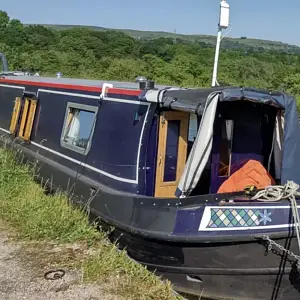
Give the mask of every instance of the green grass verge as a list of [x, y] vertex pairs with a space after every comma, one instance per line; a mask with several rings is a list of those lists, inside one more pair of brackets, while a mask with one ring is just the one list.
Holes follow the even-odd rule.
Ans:
[[[58, 263], [77, 267], [83, 270], [84, 280], [103, 283], [108, 287], [109, 292], [116, 293], [121, 296], [135, 300], [148, 299], [155, 299], [166, 300], [179, 298], [174, 296], [169, 282], [163, 282], [143, 267], [129, 259], [124, 252], [118, 252], [116, 246], [108, 242], [104, 234], [89, 224], [86, 214], [70, 205], [67, 197], [63, 193], [50, 196], [46, 195], [43, 188], [34, 181], [32, 167], [19, 163], [20, 156], [15, 152], [5, 149], [0, 149], [0, 218], [15, 228], [19, 238], [28, 241], [34, 241], [38, 245], [48, 245], [53, 244], [62, 246], [71, 244], [84, 245], [88, 251], [84, 251], [71, 257], [60, 255]], [[44, 256], [51, 260], [51, 255]]]

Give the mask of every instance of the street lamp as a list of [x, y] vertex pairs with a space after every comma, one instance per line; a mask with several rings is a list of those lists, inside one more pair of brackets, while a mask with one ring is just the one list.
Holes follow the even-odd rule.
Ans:
[[220, 12], [218, 28], [217, 42], [216, 47], [214, 65], [212, 82], [212, 86], [214, 87], [216, 86], [217, 78], [218, 65], [219, 55], [220, 46], [222, 31], [223, 29], [227, 29], [229, 26], [229, 15], [230, 9], [229, 4], [225, 1], [227, 0], [222, 0], [220, 4]]

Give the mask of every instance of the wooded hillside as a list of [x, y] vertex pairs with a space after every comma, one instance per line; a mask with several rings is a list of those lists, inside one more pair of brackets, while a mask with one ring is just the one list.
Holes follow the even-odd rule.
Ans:
[[[283, 42], [258, 39], [243, 36], [239, 38], [224, 37], [222, 40], [221, 48], [226, 49], [242, 49], [246, 51], [250, 51], [263, 52], [267, 50], [283, 52], [293, 54], [300, 53], [300, 47], [295, 45], [291, 45]], [[193, 43], [203, 44], [209, 46], [215, 46], [216, 42], [216, 36], [199, 34], [180, 34], [172, 32], [156, 31], [147, 31], [128, 29], [113, 29], [113, 30], [122, 32], [136, 39], [149, 40], [160, 38], [172, 38], [176, 43], [177, 39], [188, 42]], [[111, 28], [99, 27], [100, 26], [77, 25], [66, 25], [44, 24], [38, 24], [48, 28], [58, 30], [62, 30], [78, 28], [83, 28], [92, 30], [97, 31], [105, 31], [112, 30]], [[30, 25], [24, 24], [25, 27]]]
[[[211, 83], [212, 69], [215, 49], [210, 45], [200, 42], [175, 38], [136, 39], [120, 31], [99, 31], [86, 28], [73, 28], [65, 30], [56, 30], [39, 25], [25, 26], [18, 20], [12, 19], [4, 12], [0, 12], [0, 51], [7, 56], [10, 69], [34, 72], [38, 71], [41, 75], [53, 75], [59, 71], [66, 77], [95, 78], [109, 80], [132, 81], [140, 74], [158, 83], [190, 87], [208, 87]], [[223, 84], [238, 86], [249, 86], [288, 91], [296, 96], [300, 95], [300, 54], [292, 54], [270, 50], [259, 51], [229, 48], [221, 50], [218, 81]]]

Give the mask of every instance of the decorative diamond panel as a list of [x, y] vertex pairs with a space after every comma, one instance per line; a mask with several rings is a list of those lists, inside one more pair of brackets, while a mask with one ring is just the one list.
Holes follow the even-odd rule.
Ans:
[[219, 209], [213, 208], [215, 209], [211, 209], [211, 219], [207, 227], [209, 228], [240, 227], [249, 227], [256, 226], [260, 225], [262, 216], [261, 210], [257, 209], [229, 209], [231, 208], [225, 209]]

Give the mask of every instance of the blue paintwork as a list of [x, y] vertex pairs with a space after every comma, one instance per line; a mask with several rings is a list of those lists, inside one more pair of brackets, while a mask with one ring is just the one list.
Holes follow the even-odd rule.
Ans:
[[198, 231], [203, 213], [205, 208], [205, 204], [203, 206], [192, 209], [184, 210], [179, 209], [176, 214], [176, 219], [174, 228], [173, 233], [175, 235], [193, 235], [198, 233]]
[[11, 119], [11, 115], [13, 110], [15, 98], [18, 97], [22, 97], [23, 93], [23, 90], [19, 89], [14, 89], [1, 86], [0, 87], [0, 101], [1, 105], [0, 114], [0, 127], [4, 128], [8, 130], [10, 126]]
[[[204, 205], [189, 209], [180, 209], [177, 211], [175, 224], [174, 226], [173, 235], [196, 236], [205, 236], [216, 235], [220, 237], [240, 233], [251, 235], [261, 233], [280, 232], [285, 232], [289, 229], [287, 227], [281, 228], [276, 226], [288, 225], [293, 223], [291, 209], [289, 206], [289, 201], [284, 203], [261, 203], [243, 204], [239, 205], [235, 204], [217, 207], [213, 206], [212, 210], [218, 211], [220, 210], [224, 212], [234, 209], [238, 211], [247, 211], [251, 210], [257, 213], [258, 223], [251, 222], [242, 226], [235, 223], [230, 226], [226, 225], [222, 222], [217, 226], [213, 226], [211, 230], [200, 230], [199, 227], [202, 220], [205, 208], [212, 207], [208, 205]], [[275, 226], [272, 228], [256, 228], [257, 226], [261, 227], [268, 226]], [[243, 231], [234, 228], [240, 228], [244, 227]], [[230, 228], [230, 230], [221, 230], [224, 228]], [[297, 207], [300, 214], [300, 206]], [[248, 227], [254, 228], [249, 231]], [[214, 219], [212, 215], [210, 220]], [[240, 207], [237, 209], [234, 207]], [[209, 228], [210, 226], [205, 227]]]
[[[131, 105], [126, 103], [103, 101], [99, 109], [97, 122], [95, 128], [95, 133], [93, 139], [93, 143], [89, 154], [86, 163], [90, 165], [117, 176], [129, 179], [136, 179], [136, 166], [140, 136], [140, 135], [148, 107], [146, 106]], [[135, 112], [140, 111], [140, 121], [134, 121]]]
[[148, 146], [147, 149], [147, 159], [146, 166], [147, 164], [146, 177], [146, 183], [144, 186], [144, 194], [148, 196], [154, 196], [155, 190], [154, 192], [155, 184], [155, 177], [157, 158], [156, 152], [158, 141], [158, 122], [159, 118], [158, 116], [154, 116], [152, 120], [152, 124], [150, 129]]

